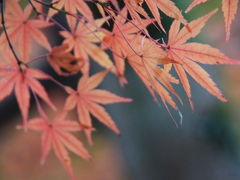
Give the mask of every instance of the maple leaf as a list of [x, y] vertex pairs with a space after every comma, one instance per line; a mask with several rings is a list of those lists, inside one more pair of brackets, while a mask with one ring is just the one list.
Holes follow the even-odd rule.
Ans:
[[193, 8], [199, 4], [207, 2], [207, 0], [194, 0], [188, 7], [185, 11], [185, 13], [187, 13], [193, 9]]
[[177, 20], [178, 20], [184, 24], [187, 24], [187, 22], [183, 16], [182, 15], [180, 10], [176, 7], [175, 3], [170, 0], [145, 0], [150, 10], [154, 17], [157, 21], [160, 26], [165, 31], [163, 27], [162, 26], [161, 21], [161, 17], [158, 9], [159, 9], [163, 12], [168, 16]]
[[[176, 7], [175, 3], [170, 0], [145, 0], [145, 1], [149, 8], [155, 19], [158, 23], [161, 29], [165, 32], [165, 30], [163, 26], [162, 27], [161, 19], [159, 11], [159, 9], [163, 12], [168, 16], [181, 21], [184, 24], [188, 23], [187, 22], [182, 15], [180, 10]], [[143, 24], [141, 24], [142, 20], [142, 19], [139, 15], [139, 14], [143, 16], [148, 19], [150, 19], [148, 15], [142, 7], [144, 0], [124, 0], [125, 4], [131, 16], [134, 20], [138, 21], [141, 28], [145, 30], [145, 28]]]
[[[130, 14], [132, 18], [133, 19], [137, 21], [141, 24], [141, 22], [142, 18], [138, 15], [141, 15], [145, 17], [146, 18], [150, 17], [148, 15], [140, 5], [143, 3], [143, 0], [124, 0], [124, 1], [126, 8]], [[142, 29], [144, 29], [143, 27]]]
[[[87, 4], [83, 1], [85, 0], [54, 0], [53, 2], [53, 6], [58, 9], [60, 9], [64, 8], [65, 11], [74, 15], [77, 15], [77, 12], [83, 13], [81, 14], [89, 21], [93, 20], [93, 16], [91, 11]], [[75, 26], [77, 19], [76, 17], [68, 16], [66, 16], [69, 26], [72, 30], [76, 27]], [[59, 12], [54, 9], [50, 8], [48, 14], [49, 17], [53, 16], [55, 14]]]
[[[5, 19], [7, 30], [11, 41], [15, 46], [16, 44], [16, 49], [18, 50], [20, 58], [23, 62], [28, 62], [32, 49], [32, 41], [33, 39], [40, 45], [48, 50], [52, 49], [51, 48], [47, 38], [45, 36], [39, 29], [49, 27], [51, 24], [43, 20], [37, 19], [29, 19], [29, 15], [30, 16], [32, 11], [32, 7], [28, 4], [23, 11], [17, 2], [13, 2], [14, 6], [6, 6], [10, 8], [10, 9], [5, 11]], [[0, 37], [0, 44], [7, 44], [7, 41], [4, 33], [2, 33]]]
[[30, 0], [32, 5], [31, 5], [35, 14], [37, 14], [38, 18], [46, 21], [46, 15], [44, 9], [44, 5], [40, 2], [44, 2], [44, 0], [40, 0], [36, 1], [34, 0]]
[[234, 20], [237, 10], [238, 6], [238, 2], [240, 1], [236, 0], [222, 0], [222, 9], [224, 16], [225, 26], [226, 36], [226, 40], [229, 40], [230, 36], [230, 28], [233, 20]]
[[134, 51], [129, 50], [127, 58], [128, 62], [133, 69], [137, 74], [143, 82], [153, 97], [156, 102], [157, 100], [155, 93], [156, 93], [160, 96], [162, 101], [167, 109], [168, 111], [167, 103], [172, 106], [177, 111], [177, 107], [171, 96], [168, 91], [168, 90], [172, 93], [181, 101], [181, 100], [170, 83], [179, 84], [178, 80], [168, 73], [168, 70], [159, 66], [164, 65], [169, 63], [171, 61], [167, 57], [167, 55], [156, 43], [149, 39], [145, 38], [142, 36], [138, 35], [133, 42]]
[[[91, 76], [92, 77], [83, 76], [79, 81], [78, 86], [76, 91], [70, 88], [66, 88], [66, 91], [70, 94], [66, 101], [64, 109], [68, 111], [74, 109], [72, 108], [77, 107], [77, 109], [79, 120], [83, 126], [92, 127], [92, 121], [90, 115], [91, 113], [95, 117], [102, 123], [107, 126], [111, 129], [118, 134], [120, 133], [116, 125], [110, 116], [100, 104], [111, 104], [119, 102], [131, 102], [131, 99], [118, 96], [108, 91], [99, 89], [95, 89], [103, 80], [108, 71], [103, 71], [98, 73]], [[92, 144], [92, 140], [91, 135], [92, 130], [86, 129], [88, 130], [84, 130], [87, 137], [89, 143]]]
[[2, 59], [5, 61], [1, 61], [0, 66], [1, 71], [0, 72], [0, 79], [1, 77], [0, 86], [0, 101], [1, 101], [11, 94], [13, 90], [14, 91], [16, 96], [19, 107], [21, 111], [22, 116], [24, 123], [26, 123], [28, 118], [28, 114], [30, 106], [30, 91], [31, 91], [36, 94], [49, 105], [52, 109], [56, 109], [52, 102], [50, 100], [44, 88], [39, 82], [37, 79], [50, 79], [50, 77], [44, 73], [36, 69], [30, 68], [23, 64], [20, 65], [20, 66], [16, 63], [15, 59], [9, 50], [5, 50], [5, 53], [1, 56], [6, 57]]
[[65, 39], [62, 44], [67, 44], [69, 47], [69, 51], [73, 50], [76, 58], [82, 58], [84, 61], [84, 65], [82, 69], [82, 70], [84, 74], [88, 74], [89, 72], [89, 56], [99, 64], [107, 69], [111, 69], [115, 72], [115, 68], [111, 60], [107, 54], [107, 53], [102, 50], [96, 43], [100, 43], [101, 42], [104, 35], [103, 33], [97, 30], [97, 27], [99, 27], [104, 23], [106, 19], [102, 18], [104, 19], [99, 19], [95, 21], [95, 27], [92, 23], [85, 23], [84, 21], [80, 21], [75, 30], [71, 32], [61, 31], [60, 33]]
[[81, 141], [71, 134], [73, 132], [78, 132], [83, 129], [81, 125], [77, 122], [72, 120], [65, 119], [67, 114], [66, 112], [58, 112], [54, 119], [52, 121], [45, 117], [40, 117], [34, 118], [29, 120], [27, 124], [23, 126], [18, 126], [18, 128], [22, 128], [26, 126], [28, 129], [36, 131], [42, 131], [41, 142], [42, 153], [40, 163], [44, 164], [48, 155], [52, 148], [53, 149], [57, 157], [60, 161], [70, 176], [72, 180], [76, 180], [71, 164], [71, 160], [67, 149], [72, 152], [86, 160], [89, 160], [91, 157], [88, 152], [85, 148]]
[[[117, 0], [104, 0], [100, 1], [94, 1], [99, 11], [102, 16], [102, 17], [106, 18], [106, 9], [104, 8], [109, 7], [110, 3], [111, 2], [114, 8], [115, 7], [119, 12], [120, 10], [120, 8], [119, 8]], [[108, 14], [112, 12], [108, 11], [107, 11]], [[112, 14], [114, 14], [113, 12]]]
[[[81, 58], [77, 58], [67, 51], [68, 47], [68, 45], [64, 44], [63, 45], [52, 48], [52, 50], [50, 54], [48, 56], [48, 62], [59, 75], [66, 76], [74, 74], [80, 71], [83, 65], [84, 64], [82, 59]], [[61, 70], [64, 69], [65, 71]], [[65, 72], [66, 71], [68, 72]]]
[[[230, 31], [232, 22], [234, 19], [237, 11], [238, 5], [239, 0], [222, 0], [222, 9], [224, 16], [225, 28], [226, 36], [226, 40], [229, 40], [230, 36]], [[203, 3], [207, 1], [208, 0], [194, 0], [189, 6], [186, 10], [185, 13], [189, 12], [189, 11], [197, 5], [201, 3]]]
[[191, 100], [191, 95], [189, 81], [188, 83], [186, 72], [197, 82], [210, 93], [222, 101], [226, 101], [222, 94], [207, 72], [196, 63], [209, 64], [240, 64], [239, 61], [234, 60], [229, 58], [222, 53], [217, 49], [205, 44], [197, 43], [196, 42], [186, 43], [187, 40], [198, 35], [208, 19], [214, 14], [215, 14], [217, 10], [215, 10], [204, 16], [192, 21], [188, 24], [191, 30], [190, 33], [185, 26], [180, 31], [180, 22], [175, 20], [170, 27], [168, 43], [165, 48], [166, 48], [166, 52], [168, 57], [172, 62], [168, 62], [174, 64], [174, 67], [180, 79], [190, 101], [191, 106], [193, 107]]
[[10, 12], [13, 10], [18, 11], [18, 13], [22, 13], [20, 12], [22, 11], [20, 6], [18, 6], [19, 0], [7, 0], [9, 1], [5, 1], [5, 12], [9, 11]]
[[[151, 19], [150, 18], [143, 8], [142, 9], [141, 5], [143, 2], [143, 0], [124, 0], [125, 6], [128, 11], [130, 14], [132, 19], [138, 22], [139, 23], [139, 27], [145, 31], [147, 33], [146, 27], [142, 24], [142, 20], [141, 16], [142, 16], [147, 19]], [[126, 20], [127, 18], [127, 14], [126, 14], [125, 18], [126, 16]]]
[[[114, 20], [114, 24], [113, 28], [111, 32], [107, 31], [105, 31], [105, 35], [102, 42], [101, 47], [105, 49], [106, 48], [110, 48], [112, 51], [115, 62], [116, 70], [120, 80], [121, 85], [123, 85], [127, 83], [127, 81], [124, 76], [125, 66], [125, 61], [124, 59], [127, 55], [128, 49], [131, 48], [131, 42], [133, 38], [134, 38], [136, 34], [141, 32], [141, 29], [139, 29], [139, 25], [138, 21], [133, 20], [129, 21], [126, 22], [127, 10], [126, 8], [123, 8], [120, 13], [122, 15], [118, 15]], [[142, 25], [143, 23], [145, 27], [149, 25], [149, 24], [153, 22], [153, 20], [142, 20]]]

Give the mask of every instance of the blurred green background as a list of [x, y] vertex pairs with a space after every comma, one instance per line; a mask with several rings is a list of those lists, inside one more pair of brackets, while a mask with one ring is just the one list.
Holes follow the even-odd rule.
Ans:
[[[94, 119], [94, 124], [98, 130], [93, 134], [94, 146], [86, 145], [94, 158], [91, 162], [86, 162], [72, 154], [73, 165], [78, 178], [82, 180], [205, 180], [240, 180], [240, 161], [239, 157], [240, 133], [240, 67], [228, 66], [203, 66], [211, 75], [229, 101], [224, 103], [211, 96], [190, 78], [195, 109], [193, 112], [190, 108], [185, 94], [181, 86], [175, 87], [184, 101], [184, 106], [179, 106], [183, 115], [182, 125], [177, 129], [163, 106], [155, 103], [147, 90], [133, 71], [128, 66], [126, 74], [129, 83], [123, 88], [119, 86], [116, 76], [108, 75], [101, 87], [123, 96], [133, 98], [134, 102], [127, 104], [119, 104], [106, 106], [122, 133], [119, 137]], [[0, 180], [68, 180], [67, 174], [52, 152], [45, 166], [40, 166], [39, 162], [40, 154], [40, 142], [39, 135], [31, 132], [25, 133], [14, 129], [21, 121], [15, 98], [11, 97], [0, 104], [1, 129], [0, 144], [1, 149], [0, 162]], [[220, 0], [212, 0], [204, 4], [196, 7], [189, 13], [184, 15], [189, 21], [201, 16], [218, 6], [219, 12], [211, 18], [202, 32], [194, 41], [207, 43], [219, 49], [232, 58], [240, 59], [239, 52], [240, 39], [239, 34], [240, 26], [238, 20], [240, 16], [238, 12], [232, 26], [232, 34], [229, 42], [225, 42], [224, 24]], [[61, 106], [66, 95], [51, 83], [45, 83], [54, 102]], [[187, 0], [175, 0], [178, 7], [184, 11], [191, 1]], [[63, 83], [75, 85], [79, 76], [71, 78], [60, 78], [56, 76]], [[44, 61], [38, 65], [46, 72], [53, 75], [53, 71]], [[163, 23], [167, 30], [173, 20], [163, 15]], [[178, 114], [173, 112], [174, 117], [177, 121], [181, 119]], [[93, 72], [100, 70], [98, 66], [94, 64]], [[37, 116], [33, 106], [31, 116]], [[62, 40], [51, 37], [57, 43]], [[49, 33], [54, 36], [54, 29]], [[63, 17], [55, 17], [60, 21]], [[79, 135], [80, 139], [84, 139], [83, 135]]]

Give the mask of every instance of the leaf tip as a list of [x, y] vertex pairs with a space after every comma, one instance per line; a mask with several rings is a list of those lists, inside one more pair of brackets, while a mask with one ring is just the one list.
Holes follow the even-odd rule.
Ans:
[[190, 99], [189, 98], [189, 103], [192, 111], [194, 111], [194, 105], [192, 100]]
[[112, 128], [114, 132], [118, 135], [122, 134], [121, 133], [120, 131], [117, 127], [113, 127], [115, 128]]
[[128, 102], [132, 102], [134, 100], [130, 98], [124, 98], [124, 101], [122, 101], [127, 103]]
[[23, 125], [17, 125], [16, 128], [17, 130], [21, 130], [23, 127]]
[[75, 92], [75, 90], [74, 90], [70, 87], [69, 86], [65, 86], [64, 89], [68, 94], [71, 94]]
[[219, 98], [222, 102], [227, 102], [228, 101], [225, 97], [221, 96], [223, 97]]

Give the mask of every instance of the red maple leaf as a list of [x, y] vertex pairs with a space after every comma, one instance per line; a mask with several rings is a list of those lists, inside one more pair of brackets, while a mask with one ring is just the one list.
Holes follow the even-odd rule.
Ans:
[[168, 90], [172, 93], [181, 101], [179, 97], [173, 87], [171, 83], [178, 84], [180, 82], [169, 73], [168, 68], [163, 68], [159, 66], [161, 66], [169, 63], [171, 61], [167, 57], [166, 52], [162, 50], [160, 46], [158, 46], [155, 42], [138, 34], [132, 42], [132, 46], [133, 46], [135, 50], [129, 49], [127, 57], [128, 62], [130, 65], [140, 78], [156, 101], [157, 101], [156, 93], [160, 96], [162, 101], [167, 109], [168, 111], [167, 103], [177, 110], [177, 107], [171, 96], [168, 91]]
[[189, 98], [191, 104], [192, 106], [191, 97], [190, 86], [187, 77], [186, 72], [197, 82], [210, 93], [222, 101], [226, 101], [221, 92], [217, 87], [213, 80], [211, 79], [209, 74], [196, 63], [209, 64], [239, 64], [239, 61], [234, 60], [226, 56], [217, 49], [205, 44], [193, 42], [188, 43], [187, 40], [194, 37], [198, 35], [205, 24], [210, 17], [218, 10], [214, 10], [206, 15], [190, 22], [188, 25], [191, 30], [190, 33], [186, 27], [180, 28], [180, 21], [174, 21], [171, 26], [169, 34], [168, 44], [164, 47], [166, 48], [167, 56], [171, 62], [168, 63], [173, 63], [176, 71]]
[[82, 69], [83, 73], [85, 74], [89, 74], [90, 65], [89, 58], [90, 57], [95, 61], [102, 66], [107, 69], [112, 69], [113, 72], [115, 72], [115, 68], [108, 54], [100, 48], [100, 47], [96, 44], [101, 42], [104, 35], [104, 33], [99, 31], [98, 30], [98, 26], [99, 27], [107, 20], [103, 18], [90, 23], [85, 23], [82, 19], [79, 23], [76, 28], [76, 30], [72, 30], [72, 32], [61, 31], [60, 33], [64, 38], [63, 44], [67, 44], [69, 48], [69, 51], [73, 50], [76, 58], [80, 58], [84, 60], [84, 65]]
[[[50, 26], [51, 24], [43, 20], [39, 19], [33, 19], [29, 18], [31, 14], [33, 8], [29, 5], [27, 5], [23, 11], [20, 6], [17, 2], [12, 2], [13, 6], [9, 4], [10, 5], [5, 8], [9, 8], [5, 11], [5, 19], [7, 31], [9, 35], [11, 41], [14, 45], [14, 46], [18, 51], [20, 59], [24, 62], [28, 62], [30, 56], [32, 51], [32, 45], [33, 47], [32, 41], [33, 39], [39, 44], [43, 47], [50, 51], [51, 47], [46, 36], [40, 30], [41, 28], [45, 28]], [[2, 33], [0, 37], [0, 44], [7, 44], [7, 41], [4, 33]]]
[[67, 113], [65, 112], [57, 112], [56, 117], [51, 121], [46, 117], [39, 117], [28, 120], [30, 121], [26, 125], [22, 126], [18, 126], [19, 128], [26, 127], [31, 130], [38, 131], [42, 131], [41, 142], [42, 154], [40, 164], [44, 164], [49, 153], [53, 149], [57, 157], [61, 162], [64, 167], [72, 179], [74, 180], [76, 179], [71, 165], [71, 160], [67, 149], [73, 152], [84, 159], [88, 160], [91, 158], [88, 152], [85, 148], [81, 141], [71, 134], [73, 132], [77, 132], [83, 129], [81, 125], [77, 121], [69, 120], [65, 120]]
[[[224, 17], [225, 27], [226, 36], [226, 40], [229, 40], [230, 36], [231, 25], [233, 20], [234, 20], [236, 13], [237, 13], [238, 5], [239, 0], [222, 0], [222, 9]], [[185, 11], [185, 13], [189, 12], [190, 10], [199, 4], [206, 2], [208, 0], [194, 0]]]
[[[54, 7], [58, 9], [63, 9], [63, 7], [65, 11], [74, 15], [77, 15], [77, 11], [78, 12], [82, 13], [84, 17], [88, 20], [93, 20], [93, 16], [91, 11], [87, 4], [82, 0], [54, 0], [53, 3]], [[72, 16], [67, 16], [67, 21], [71, 29], [74, 29], [75, 25], [77, 21], [77, 18]], [[49, 17], [53, 16], [55, 14], [59, 12], [52, 8], [50, 8], [48, 14]]]
[[77, 73], [80, 71], [84, 64], [83, 59], [79, 58], [77, 58], [69, 52], [67, 51], [68, 49], [68, 45], [64, 44], [60, 46], [53, 47], [51, 52], [50, 53], [47, 58], [49, 63], [55, 71], [57, 73], [60, 75], [65, 76], [72, 75]]
[[0, 101], [7, 97], [8, 96], [14, 91], [16, 96], [19, 107], [21, 111], [22, 117], [25, 123], [27, 122], [29, 109], [30, 107], [30, 91], [31, 91], [37, 95], [42, 99], [51, 107], [54, 109], [56, 109], [55, 107], [50, 100], [43, 86], [39, 83], [38, 79], [50, 79], [50, 77], [46, 74], [36, 69], [31, 68], [24, 64], [19, 65], [16, 61], [12, 54], [7, 50], [5, 50], [5, 52], [3, 56], [4, 57], [1, 62], [0, 65], [0, 70], [1, 68], [0, 75], [1, 80], [0, 83]]
[[[111, 104], [119, 102], [129, 102], [132, 100], [131, 99], [118, 96], [110, 92], [105, 90], [95, 89], [102, 81], [107, 73], [109, 71], [104, 71], [93, 75], [90, 77], [84, 76], [80, 79], [78, 84], [77, 91], [73, 90], [74, 89], [68, 88], [66, 89], [69, 94], [69, 96], [66, 101], [65, 107], [64, 109], [69, 111], [75, 107], [77, 107], [78, 116], [81, 123], [83, 125], [87, 127], [92, 127], [92, 121], [90, 115], [91, 114], [96, 117], [99, 121], [107, 126], [112, 129], [115, 133], [119, 134], [120, 133], [116, 125], [110, 116], [100, 104]], [[92, 130], [84, 130], [90, 144], [92, 144], [92, 140], [91, 135]]]
[[[112, 51], [115, 62], [115, 64], [118, 77], [119, 75], [120, 84], [123, 85], [127, 83], [127, 81], [124, 76], [125, 68], [125, 59], [129, 48], [132, 48], [131, 42], [133, 38], [134, 38], [136, 34], [141, 32], [138, 21], [134, 20], [129, 20], [129, 21], [126, 19], [127, 15], [127, 9], [123, 8], [119, 14], [118, 16], [114, 17], [114, 24], [113, 29], [110, 33], [110, 31], [105, 31], [105, 35], [102, 42], [101, 46], [103, 49], [110, 48]], [[141, 23], [146, 27], [154, 21], [152, 20], [142, 20]]]

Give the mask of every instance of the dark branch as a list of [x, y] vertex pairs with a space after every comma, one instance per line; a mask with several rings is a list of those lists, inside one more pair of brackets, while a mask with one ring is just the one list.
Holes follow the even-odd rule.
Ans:
[[33, 9], [33, 11], [38, 15], [36, 16], [40, 15], [41, 15], [41, 14], [34, 5], [31, 0], [28, 0], [29, 3]]

